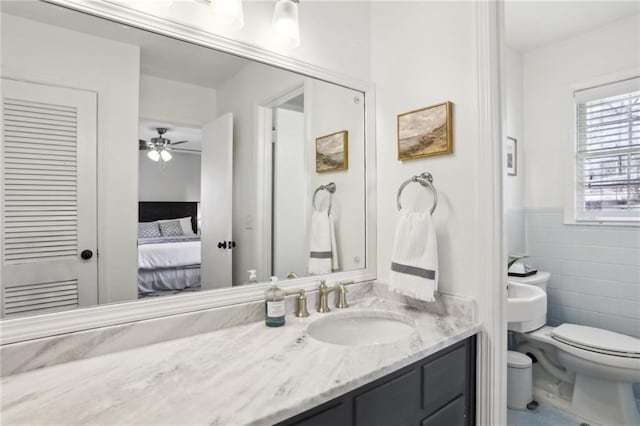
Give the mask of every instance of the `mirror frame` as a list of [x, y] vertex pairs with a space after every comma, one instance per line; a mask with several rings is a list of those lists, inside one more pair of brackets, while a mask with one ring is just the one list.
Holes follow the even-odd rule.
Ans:
[[[375, 127], [375, 88], [373, 83], [359, 80], [309, 63], [287, 57], [251, 44], [229, 39], [179, 21], [163, 18], [134, 9], [123, 3], [112, 3], [104, 1], [68, 0], [39, 0], [55, 5], [109, 20], [205, 47], [214, 49], [357, 90], [363, 92], [365, 99], [365, 224], [365, 269], [354, 270], [280, 281], [281, 288], [315, 291], [319, 280], [323, 279], [330, 283], [348, 281], [361, 282], [375, 280], [377, 276], [376, 247], [376, 150]], [[261, 283], [249, 286], [241, 286], [150, 300], [137, 300], [106, 305], [98, 305], [74, 310], [6, 320], [0, 320], [0, 345], [15, 343], [28, 340], [162, 317], [262, 300], [269, 283]]]

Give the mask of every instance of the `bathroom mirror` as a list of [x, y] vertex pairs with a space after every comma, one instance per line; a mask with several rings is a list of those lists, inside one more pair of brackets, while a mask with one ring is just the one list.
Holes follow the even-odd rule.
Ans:
[[166, 296], [185, 295], [190, 302], [217, 291], [231, 301], [233, 291], [251, 293], [247, 288], [275, 276], [282, 282], [307, 283], [302, 277], [351, 277], [347, 272], [367, 269], [366, 203], [366, 101], [364, 91], [173, 38], [117, 22], [112, 13], [109, 20], [41, 1], [2, 1], [2, 138], [2, 318], [9, 319], [123, 302], [146, 301], [152, 299], [158, 313]]

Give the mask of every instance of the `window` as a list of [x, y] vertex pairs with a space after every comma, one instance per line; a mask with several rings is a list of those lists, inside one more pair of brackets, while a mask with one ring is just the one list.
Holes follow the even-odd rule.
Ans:
[[576, 107], [576, 162], [575, 185], [576, 193], [575, 202], [576, 220], [610, 221], [631, 220], [640, 220], [640, 77], [626, 80], [574, 92]]

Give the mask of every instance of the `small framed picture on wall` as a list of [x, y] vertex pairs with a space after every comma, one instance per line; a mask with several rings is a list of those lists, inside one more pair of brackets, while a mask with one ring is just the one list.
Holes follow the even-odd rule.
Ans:
[[452, 102], [444, 102], [439, 104], [400, 114], [397, 117], [397, 137], [398, 159], [402, 161], [407, 160], [453, 153], [452, 120]]
[[344, 130], [316, 138], [316, 172], [319, 173], [348, 169], [348, 131]]
[[507, 140], [505, 152], [505, 156], [507, 175], [512, 176], [517, 176], [517, 140], [511, 137], [507, 137]]

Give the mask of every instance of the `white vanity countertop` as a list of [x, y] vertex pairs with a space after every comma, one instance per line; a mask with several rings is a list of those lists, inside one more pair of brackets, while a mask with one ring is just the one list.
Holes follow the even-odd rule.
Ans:
[[321, 404], [447, 347], [478, 332], [481, 326], [465, 315], [438, 315], [414, 309], [390, 300], [371, 297], [353, 303], [347, 310], [378, 309], [399, 312], [414, 318], [419, 333], [410, 339], [396, 343], [373, 346], [340, 346], [320, 342], [307, 335], [306, 328], [310, 322], [338, 311], [322, 314], [312, 312], [310, 317], [303, 319], [288, 316], [285, 327], [269, 328], [262, 322], [243, 325], [50, 367], [4, 378], [1, 382], [2, 424], [6, 426], [47, 424], [64, 425], [159, 425], [163, 424], [198, 425], [266, 425], [279, 422]]

